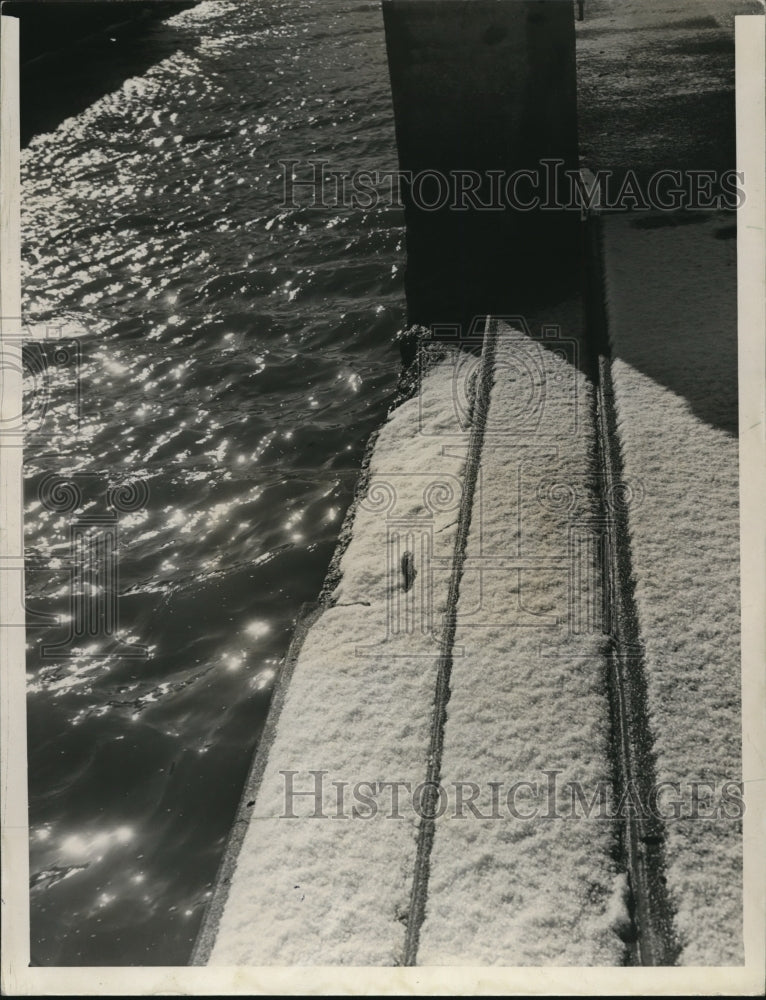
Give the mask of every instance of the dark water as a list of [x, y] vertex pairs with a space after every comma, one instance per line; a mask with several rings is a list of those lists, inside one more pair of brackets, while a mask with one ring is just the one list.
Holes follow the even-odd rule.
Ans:
[[[44, 135], [37, 135], [23, 155], [24, 318], [30, 323], [81, 328], [65, 359], [43, 346], [49, 376], [30, 380], [30, 432], [26, 451], [28, 603], [39, 611], [70, 616], [70, 532], [75, 515], [106, 511], [107, 483], [138, 476], [149, 490], [143, 508], [119, 515], [119, 612], [122, 642], [147, 646], [144, 660], [108, 654], [113, 639], [96, 632], [73, 658], [42, 657], [40, 644], [66, 640], [66, 626], [29, 629], [28, 696], [33, 964], [184, 964], [188, 959], [267, 707], [275, 675], [303, 603], [317, 598], [366, 440], [386, 412], [400, 363], [391, 338], [404, 322], [402, 220], [398, 209], [283, 209], [280, 158], [322, 157], [339, 169], [394, 169], [396, 160], [381, 13], [377, 3], [209, 0], [151, 32], [172, 32], [174, 51]], [[53, 471], [76, 479], [84, 495], [80, 510], [59, 515], [42, 506], [38, 492], [43, 475]], [[79, 349], [79, 405], [74, 391]]]

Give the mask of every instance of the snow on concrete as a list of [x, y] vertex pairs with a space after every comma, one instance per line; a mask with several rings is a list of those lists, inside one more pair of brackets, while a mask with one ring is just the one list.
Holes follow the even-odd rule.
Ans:
[[[595, 818], [545, 818], [548, 813], [564, 815], [574, 811], [566, 782], [579, 781], [589, 800], [611, 781], [605, 647], [600, 613], [601, 583], [599, 563], [589, 542], [599, 534], [592, 386], [576, 363], [581, 320], [576, 305], [558, 306], [565, 338], [544, 348], [520, 330], [500, 324], [493, 388], [458, 606], [458, 616], [442, 765], [442, 786], [474, 781], [482, 792], [475, 803], [483, 816], [492, 815], [489, 783], [502, 783], [500, 819], [456, 818], [449, 811], [436, 821], [426, 916], [421, 932], [418, 964], [515, 965], [620, 965], [625, 951], [618, 933], [627, 926], [625, 877], [613, 862], [615, 828], [611, 821]], [[508, 811], [506, 792], [521, 780], [537, 785], [537, 790], [519, 788], [515, 816]], [[556, 792], [547, 793], [556, 770]]]
[[[646, 179], [657, 170], [700, 168], [721, 172], [734, 168], [734, 16], [763, 11], [757, 0], [586, 0], [584, 20], [577, 23], [578, 128], [581, 153], [591, 170], [610, 169], [622, 178], [628, 168]], [[614, 182], [615, 196], [619, 189], [619, 180]]]
[[[424, 379], [419, 394], [395, 410], [381, 431], [372, 456], [368, 491], [356, 510], [352, 539], [339, 565], [342, 577], [334, 595], [335, 602], [309, 630], [295, 665], [253, 813], [242, 847], [209, 964], [386, 965], [400, 961], [416, 844], [416, 812], [403, 806], [397, 819], [391, 818], [391, 790], [376, 795], [364, 786], [362, 795], [373, 796], [381, 808], [373, 818], [350, 818], [353, 805], [366, 816], [371, 810], [353, 799], [357, 783], [424, 780], [438, 653], [438, 630], [444, 612], [453, 553], [467, 438], [455, 407], [453, 354], [449, 350]], [[309, 792], [317, 786], [308, 771], [327, 771], [322, 777], [322, 809], [310, 795], [292, 799], [292, 809], [286, 809], [286, 777], [281, 771], [295, 771], [293, 789]], [[410, 551], [416, 574], [411, 588], [404, 590], [401, 560]], [[335, 782], [347, 782], [339, 820]], [[445, 441], [454, 447], [444, 454]]]
[[[637, 215], [605, 217], [605, 254], [609, 325], [614, 357], [613, 374], [625, 474], [643, 485], [644, 502], [629, 507], [628, 516], [639, 625], [645, 643], [649, 717], [655, 739], [657, 779], [677, 782], [706, 781], [713, 784], [713, 809], [719, 805], [723, 782], [741, 780], [741, 751], [739, 566], [735, 226], [732, 216], [699, 214], [682, 216]], [[742, 847], [739, 823], [725, 816], [667, 821], [668, 887], [682, 946], [681, 964], [722, 965], [742, 963]], [[698, 809], [701, 817], [712, 811], [703, 801]], [[685, 813], [689, 814], [691, 793], [687, 786]]]

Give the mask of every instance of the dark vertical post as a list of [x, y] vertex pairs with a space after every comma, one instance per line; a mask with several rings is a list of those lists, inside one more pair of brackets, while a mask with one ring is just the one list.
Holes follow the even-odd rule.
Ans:
[[561, 207], [571, 191], [565, 172], [578, 170], [576, 100], [574, 8], [570, 0], [382, 0], [400, 166], [405, 176], [401, 188], [406, 215], [408, 260], [406, 282], [409, 316], [411, 323], [466, 322], [477, 313], [512, 311], [532, 284], [544, 289], [555, 269], [573, 268], [578, 215]]

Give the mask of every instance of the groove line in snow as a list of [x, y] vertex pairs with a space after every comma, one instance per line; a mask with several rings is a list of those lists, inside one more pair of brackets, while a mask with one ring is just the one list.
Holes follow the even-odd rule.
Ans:
[[[660, 819], [642, 814], [640, 804], [649, 802], [655, 774], [652, 736], [647, 715], [643, 649], [633, 589], [627, 506], [613, 500], [609, 511], [603, 498], [609, 537], [605, 584], [611, 615], [611, 630], [614, 641], [609, 654], [609, 699], [612, 718], [616, 791], [619, 802], [636, 801], [638, 808], [625, 810], [621, 845], [630, 885], [635, 935], [631, 957], [634, 964], [646, 966], [674, 965], [679, 952], [664, 874], [664, 826]], [[604, 496], [617, 498], [616, 489], [622, 481], [622, 461], [611, 371], [611, 352], [603, 275], [600, 221], [591, 216], [587, 222], [589, 247], [588, 314], [589, 333], [598, 358], [594, 374], [596, 385], [596, 439]]]
[[406, 928], [403, 965], [410, 966], [416, 965], [420, 931], [424, 920], [430, 870], [430, 859], [435, 831], [435, 816], [437, 809], [437, 790], [439, 786], [447, 705], [450, 695], [450, 680], [459, 594], [482, 448], [494, 377], [494, 362], [497, 337], [496, 322], [486, 316], [482, 350], [471, 414], [471, 423], [466, 460], [463, 492], [459, 511], [453, 562], [448, 591], [444, 630], [441, 639], [427, 765], [425, 792], [421, 807], [412, 889]]

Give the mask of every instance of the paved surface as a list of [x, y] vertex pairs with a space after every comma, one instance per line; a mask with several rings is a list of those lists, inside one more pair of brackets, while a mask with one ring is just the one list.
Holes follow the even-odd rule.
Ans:
[[[605, 220], [604, 246], [609, 330], [613, 348], [613, 378], [625, 476], [638, 492], [627, 513], [639, 630], [646, 649], [643, 662], [658, 781], [682, 782], [682, 817], [675, 819], [669, 806], [665, 848], [668, 887], [680, 945], [680, 963], [734, 965], [742, 962], [742, 851], [741, 810], [735, 801], [721, 801], [726, 784], [741, 782], [741, 707], [737, 371], [736, 247], [730, 214], [700, 214], [677, 218], [652, 215], [612, 216]], [[692, 818], [692, 782], [700, 782], [699, 819]]]
[[735, 168], [734, 75], [734, 15], [764, 12], [759, 0], [586, 0], [584, 21], [577, 24], [578, 109], [581, 156], [591, 169], [609, 168], [621, 175], [630, 168], [644, 177], [659, 169], [698, 169], [722, 171]]
[[[740, 822], [720, 814], [720, 791], [725, 782], [741, 780], [738, 540], [736, 222], [733, 212], [654, 212], [603, 217], [603, 261], [616, 407], [624, 473], [641, 491], [626, 516], [647, 687], [647, 711], [653, 735], [658, 780], [712, 782], [713, 818], [666, 823], [667, 883], [683, 965], [742, 962], [742, 859]], [[742, 0], [587, 0], [585, 21], [578, 25], [578, 69], [581, 154], [590, 169], [614, 169], [618, 177], [631, 170], [643, 181], [658, 169], [728, 171], [736, 167], [734, 76], [734, 15], [763, 13], [762, 3]]]

